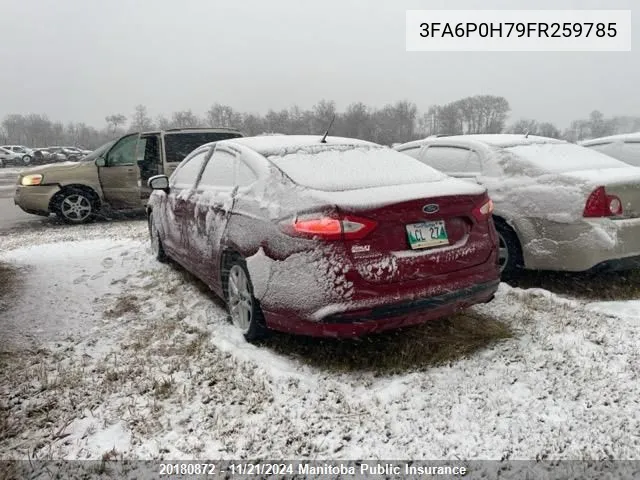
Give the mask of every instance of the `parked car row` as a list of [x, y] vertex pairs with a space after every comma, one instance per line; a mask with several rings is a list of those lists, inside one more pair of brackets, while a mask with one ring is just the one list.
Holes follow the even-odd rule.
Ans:
[[20, 145], [5, 145], [0, 147], [0, 167], [17, 166], [27, 166], [40, 164], [70, 161], [79, 161], [92, 151], [75, 147], [62, 147], [58, 146], [50, 147], [39, 147], [31, 148]]
[[365, 141], [335, 137], [281, 135], [249, 137], [230, 129], [188, 129], [127, 135], [100, 148], [77, 164], [52, 165], [21, 172], [14, 200], [27, 213], [56, 214], [72, 224], [88, 221], [101, 211], [146, 207], [152, 250], [159, 261], [173, 259], [202, 280], [228, 303], [231, 319], [249, 341], [262, 337], [269, 329], [318, 336], [355, 336], [410, 325], [445, 316], [477, 303], [491, 301], [502, 277], [514, 276], [519, 269], [587, 271], [631, 269], [640, 265], [640, 169], [588, 147], [548, 138], [525, 135], [473, 135], [433, 137], [388, 148]]

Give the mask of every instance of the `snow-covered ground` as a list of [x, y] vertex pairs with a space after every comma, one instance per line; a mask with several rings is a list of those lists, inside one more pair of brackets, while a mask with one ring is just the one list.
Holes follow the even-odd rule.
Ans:
[[[0, 390], [0, 458], [98, 458], [113, 449], [126, 458], [167, 459], [297, 458], [316, 459], [531, 459], [639, 459], [640, 453], [639, 301], [604, 303], [565, 299], [541, 289], [515, 289], [503, 284], [493, 303], [473, 308], [479, 319], [487, 315], [511, 327], [514, 336], [439, 366], [416, 365], [394, 375], [354, 368], [339, 372], [309, 361], [294, 348], [248, 345], [227, 321], [221, 302], [178, 268], [153, 262], [147, 247], [145, 222], [127, 221], [56, 229], [0, 239], [0, 260], [17, 267], [20, 280], [9, 309], [1, 312]], [[373, 367], [379, 358], [354, 343], [354, 354], [368, 354]]]

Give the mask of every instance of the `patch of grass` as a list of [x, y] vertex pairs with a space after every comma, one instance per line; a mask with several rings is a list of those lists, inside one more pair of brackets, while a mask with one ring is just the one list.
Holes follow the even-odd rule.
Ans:
[[596, 274], [535, 271], [524, 271], [515, 279], [507, 283], [512, 286], [522, 288], [542, 288], [557, 294], [590, 300], [627, 300], [640, 298], [640, 269], [622, 272], [612, 272]]
[[17, 269], [7, 264], [0, 262], [0, 310], [4, 310], [9, 305], [9, 297], [14, 293], [17, 286], [18, 273]]
[[135, 295], [129, 294], [125, 294], [118, 298], [115, 305], [111, 308], [105, 311], [104, 316], [111, 318], [117, 318], [122, 316], [128, 313], [137, 314], [140, 312], [139, 298]]
[[158, 399], [165, 399], [170, 397], [174, 390], [175, 385], [173, 379], [169, 378], [159, 380], [154, 380], [153, 385], [153, 392], [154, 396]]
[[325, 369], [342, 372], [347, 371], [368, 371], [381, 374], [405, 373], [409, 371], [423, 370], [467, 357], [475, 352], [503, 339], [509, 338], [513, 335], [508, 326], [499, 321], [474, 312], [469, 311], [444, 319], [428, 322], [419, 326], [367, 336], [360, 339], [337, 340], [333, 339], [321, 339], [274, 333], [264, 341], [265, 345], [279, 353], [293, 357], [303, 362]]
[[23, 473], [19, 467], [19, 461], [5, 460], [0, 460], [0, 480], [14, 480], [19, 478], [23, 478]]

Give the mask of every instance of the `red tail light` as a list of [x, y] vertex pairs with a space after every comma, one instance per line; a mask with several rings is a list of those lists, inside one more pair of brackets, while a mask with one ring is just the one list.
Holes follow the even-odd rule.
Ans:
[[478, 206], [474, 208], [472, 212], [477, 221], [483, 221], [490, 217], [494, 210], [494, 205], [492, 200], [485, 196], [481, 202]]
[[599, 187], [592, 192], [587, 200], [584, 210], [583, 216], [589, 218], [618, 216], [623, 214], [623, 209], [621, 200], [616, 195], [608, 195], [606, 192], [605, 187]]
[[322, 239], [325, 240], [354, 240], [363, 238], [373, 230], [377, 225], [375, 221], [369, 219], [353, 216], [343, 216], [338, 218], [325, 216], [314, 218], [301, 218], [297, 219], [291, 224], [287, 224], [283, 225], [284, 230], [291, 235]]

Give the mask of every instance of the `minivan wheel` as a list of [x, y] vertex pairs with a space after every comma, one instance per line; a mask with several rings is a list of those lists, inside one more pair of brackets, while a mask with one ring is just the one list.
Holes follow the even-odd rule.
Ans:
[[253, 288], [248, 271], [245, 260], [238, 256], [234, 256], [228, 264], [229, 268], [226, 283], [226, 299], [230, 314], [231, 321], [243, 334], [246, 340], [252, 342], [266, 336], [266, 329], [262, 312], [258, 302], [253, 295]]
[[499, 243], [499, 253], [498, 260], [501, 276], [505, 280], [514, 278], [518, 273], [522, 264], [522, 256], [520, 244], [516, 234], [506, 222], [496, 219], [495, 224], [498, 235]]
[[151, 250], [156, 260], [162, 263], [165, 263], [169, 260], [166, 254], [157, 228], [153, 219], [153, 215], [154, 214], [150, 213], [148, 222]]
[[75, 224], [87, 223], [92, 220], [95, 214], [95, 202], [93, 196], [84, 190], [78, 189], [67, 189], [58, 195], [58, 199], [56, 207], [56, 212], [65, 222]]

